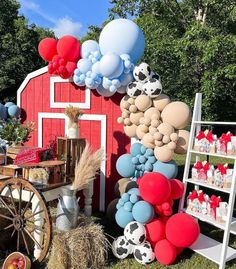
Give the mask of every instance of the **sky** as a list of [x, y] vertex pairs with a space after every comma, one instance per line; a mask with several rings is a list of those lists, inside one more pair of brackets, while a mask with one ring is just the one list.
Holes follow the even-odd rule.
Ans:
[[34, 23], [39, 26], [46, 27], [54, 30], [56, 36], [60, 37], [64, 35], [69, 34], [73, 35], [77, 37], [81, 37], [85, 35], [87, 31], [89, 25], [96, 25], [100, 26], [108, 17], [108, 9], [112, 6], [109, 4], [109, 0], [18, 0], [21, 5], [20, 13], [24, 15], [29, 21], [29, 23]]

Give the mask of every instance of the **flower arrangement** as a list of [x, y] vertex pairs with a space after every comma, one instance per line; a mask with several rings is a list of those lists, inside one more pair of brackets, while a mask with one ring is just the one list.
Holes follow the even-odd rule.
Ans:
[[8, 145], [17, 145], [22, 144], [30, 140], [30, 135], [34, 130], [35, 132], [35, 123], [31, 121], [27, 122], [28, 123], [23, 124], [19, 121], [21, 120], [16, 118], [12, 118], [5, 121], [1, 122], [0, 137], [2, 139], [8, 141]]
[[83, 115], [83, 111], [78, 107], [74, 107], [70, 105], [65, 109], [65, 115], [69, 118], [68, 129], [67, 136], [70, 138], [77, 138], [79, 137], [79, 133], [78, 119]]
[[74, 189], [81, 189], [87, 187], [89, 183], [93, 181], [98, 173], [101, 163], [104, 159], [104, 154], [102, 149], [100, 149], [94, 152], [93, 153], [90, 144], [86, 144], [86, 146], [83, 152], [79, 161], [76, 165], [75, 170], [75, 177], [71, 187]]

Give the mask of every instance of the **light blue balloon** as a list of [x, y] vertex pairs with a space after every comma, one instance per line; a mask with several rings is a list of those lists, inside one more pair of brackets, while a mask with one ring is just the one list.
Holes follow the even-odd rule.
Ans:
[[145, 156], [141, 155], [139, 158], [139, 162], [142, 164], [144, 164], [145, 163], [147, 159], [146, 160]]
[[130, 195], [134, 194], [139, 196], [140, 194], [140, 192], [138, 188], [131, 188], [128, 192], [128, 194], [132, 194]]
[[152, 205], [145, 201], [137, 201], [139, 202], [135, 203], [132, 210], [133, 218], [137, 221], [143, 224], [145, 224], [149, 222], [153, 219], [154, 215], [154, 210]]
[[134, 164], [138, 164], [139, 162], [138, 158], [137, 157], [133, 157], [132, 160], [133, 165]]
[[92, 68], [92, 72], [96, 73], [96, 74], [100, 75], [100, 62], [97, 62], [93, 64]]
[[133, 207], [133, 204], [129, 201], [124, 204], [124, 209], [127, 211], [131, 212]]
[[132, 193], [130, 197], [131, 204], [132, 203], [134, 204], [139, 201], [140, 197], [141, 196], [139, 196], [134, 193]]
[[141, 164], [141, 171], [143, 171], [144, 173], [145, 169], [145, 164]]
[[112, 81], [112, 85], [113, 85], [117, 88], [119, 88], [121, 85], [120, 81], [117, 79], [113, 79]]
[[112, 92], [116, 92], [117, 89], [116, 86], [112, 85], [109, 87], [109, 90]]
[[151, 163], [147, 161], [145, 164], [145, 171], [149, 172], [153, 171], [153, 165]]
[[84, 42], [83, 43], [81, 47], [81, 54], [82, 58], [86, 58], [89, 57], [90, 54], [94, 51], [100, 51], [99, 44], [94, 40], [88, 40]]
[[115, 218], [117, 223], [121, 228], [125, 228], [127, 224], [133, 221], [134, 220], [133, 215], [131, 212], [125, 210], [124, 207], [120, 207], [122, 208], [119, 208], [115, 215]]
[[108, 53], [101, 58], [100, 63], [100, 71], [102, 75], [103, 76], [111, 79], [113, 78], [117, 78], [123, 73], [124, 67], [123, 62], [119, 55], [112, 53]]
[[153, 156], [154, 154], [154, 153], [153, 149], [149, 148], [146, 150], [145, 156]]
[[12, 102], [7, 102], [7, 104], [6, 102], [4, 106], [7, 108], [13, 105], [16, 105]]
[[130, 197], [131, 196], [127, 193], [123, 193], [125, 194], [122, 194], [121, 198], [124, 202], [128, 202]]
[[136, 156], [139, 154], [141, 154], [141, 150], [142, 144], [140, 143], [134, 143], [133, 145], [132, 143], [130, 150], [130, 154], [135, 157]]
[[127, 74], [123, 73], [119, 78], [120, 81], [122, 86], [126, 86], [131, 82], [134, 80], [133, 74], [134, 73], [130, 72]]
[[155, 162], [153, 166], [153, 172], [158, 172], [162, 174], [168, 178], [168, 179], [172, 179], [176, 177], [178, 172], [178, 167], [175, 161], [173, 160], [170, 161], [165, 163], [160, 161]]
[[99, 42], [100, 49], [102, 54], [104, 55], [108, 53], [115, 53], [118, 55], [129, 54], [133, 63], [136, 63], [142, 56], [144, 52], [145, 46], [145, 38], [143, 33], [141, 29], [133, 21], [126, 19], [116, 19], [107, 24], [103, 29], [100, 35]]
[[109, 78], [104, 77], [103, 80], [102, 85], [105, 89], [109, 90], [109, 89], [112, 84], [111, 80], [107, 79]]
[[80, 59], [77, 64], [77, 66], [80, 72], [85, 74], [89, 71], [91, 71], [92, 66], [92, 62], [88, 59]]
[[83, 81], [87, 78], [86, 77], [85, 74], [81, 74], [79, 77], [80, 80]]
[[122, 204], [121, 206], [118, 202], [116, 205], [116, 208], [117, 210], [122, 207]]
[[[2, 104], [0, 104], [0, 119], [2, 120], [6, 120], [7, 118], [7, 108]], [[14, 106], [16, 105], [11, 105]]]
[[124, 205], [125, 201], [123, 199], [119, 199], [118, 204], [122, 206]]
[[134, 176], [135, 168], [134, 164], [132, 162], [132, 156], [129, 154], [122, 154], [118, 159], [116, 163], [116, 168], [118, 173], [123, 177], [127, 178], [132, 177]]
[[144, 154], [145, 154], [147, 148], [146, 147], [142, 145], [141, 149], [141, 153]]
[[154, 164], [157, 160], [155, 156], [150, 156], [149, 158], [148, 156], [148, 161], [149, 163]]
[[96, 88], [96, 92], [97, 91], [99, 95], [106, 97], [110, 97], [115, 94], [115, 92], [111, 92], [103, 87], [104, 86], [100, 85]]
[[9, 116], [12, 117], [19, 117], [20, 115], [20, 109], [17, 105], [13, 105], [7, 108], [9, 109], [7, 111]]

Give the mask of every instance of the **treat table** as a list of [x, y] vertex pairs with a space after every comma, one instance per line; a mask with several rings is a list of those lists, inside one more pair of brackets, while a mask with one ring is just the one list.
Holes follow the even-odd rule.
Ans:
[[[3, 230], [13, 229], [12, 235], [17, 235], [16, 244], [16, 250], [20, 252], [20, 239], [25, 245], [25, 249], [27, 250], [27, 254], [33, 256], [35, 260], [42, 261], [46, 256], [50, 246], [50, 242], [52, 234], [52, 227], [50, 219], [50, 213], [47, 207], [47, 202], [57, 200], [59, 195], [62, 195], [62, 189], [66, 186], [71, 186], [71, 180], [66, 182], [56, 183], [45, 185], [32, 184], [27, 180], [20, 178], [11, 178], [3, 183], [0, 188], [0, 202], [8, 212], [8, 215], [4, 215], [0, 213], [0, 218], [7, 220], [11, 223]], [[84, 211], [86, 216], [91, 216], [92, 208], [93, 184], [90, 184], [87, 189], [82, 189], [85, 197], [85, 204]], [[34, 247], [32, 253], [29, 252], [26, 236], [33, 241]], [[33, 230], [29, 232], [28, 225], [29, 222], [33, 226]], [[26, 214], [29, 209], [31, 209], [30, 217]], [[7, 197], [8, 201], [5, 200]]]

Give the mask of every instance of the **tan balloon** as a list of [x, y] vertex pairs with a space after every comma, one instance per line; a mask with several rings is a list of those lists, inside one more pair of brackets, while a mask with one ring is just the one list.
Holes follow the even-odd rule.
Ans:
[[151, 122], [151, 120], [152, 119], [148, 118], [145, 117], [144, 123], [146, 126], [150, 126]]
[[165, 123], [161, 123], [158, 127], [157, 129], [158, 129], [161, 134], [170, 136], [171, 134], [175, 132], [174, 128], [169, 123], [163, 122]]
[[148, 133], [144, 135], [142, 139], [143, 145], [148, 148], [153, 148], [155, 147], [154, 140], [153, 136], [149, 133]]
[[117, 181], [115, 185], [114, 190], [116, 197], [120, 197], [122, 192], [122, 195], [125, 191], [126, 186], [130, 181], [131, 183], [131, 179], [129, 178], [121, 178], [121, 179]]
[[188, 131], [184, 130], [179, 130], [177, 133], [179, 137], [179, 138], [176, 145], [175, 153], [179, 154], [183, 154], [182, 155], [187, 153], [188, 146], [190, 133]]
[[124, 131], [127, 136], [131, 137], [135, 137], [136, 136], [136, 132], [137, 126], [134, 124], [133, 124], [129, 126], [124, 126]]
[[131, 113], [130, 116], [130, 121], [134, 124], [138, 126], [139, 124], [140, 118], [144, 117], [143, 116], [143, 112], [138, 112], [136, 113]]
[[137, 108], [135, 105], [130, 105], [129, 110], [129, 111], [133, 113], [137, 112], [138, 109]]
[[159, 147], [163, 146], [163, 142], [158, 140], [155, 140], [155, 144], [158, 148]]
[[146, 125], [142, 124], [141, 126], [140, 124], [140, 130], [145, 133], [146, 133], [150, 130], [149, 129]]
[[157, 132], [157, 128], [156, 128], [152, 126], [149, 127], [149, 132], [152, 136]]
[[162, 120], [163, 122], [171, 124], [175, 129], [180, 129], [184, 128], [189, 124], [191, 117], [191, 111], [188, 105], [182, 102], [176, 101], [178, 102], [173, 102], [168, 104], [164, 109], [161, 114]]
[[154, 107], [158, 108], [159, 111], [163, 111], [163, 110], [166, 106], [167, 105], [170, 103], [170, 99], [167, 95], [163, 94], [160, 94], [159, 96], [154, 99], [153, 98], [153, 103]]
[[173, 133], [170, 135], [170, 139], [174, 142], [176, 142], [178, 139], [179, 138], [177, 133]]
[[135, 104], [140, 111], [145, 111], [152, 106], [152, 99], [149, 97], [145, 95], [139, 95], [135, 100]]
[[124, 121], [124, 125], [130, 126], [132, 123], [130, 119], [131, 118], [125, 118]]
[[128, 118], [130, 114], [130, 112], [126, 110], [124, 110], [121, 115], [122, 115], [123, 118]]
[[124, 119], [121, 117], [120, 116], [117, 120], [118, 123], [120, 124], [124, 122]]
[[173, 157], [174, 151], [168, 148], [167, 145], [165, 145], [161, 147], [155, 147], [154, 152], [155, 157], [160, 161], [163, 162], [169, 162]]
[[136, 134], [139, 139], [142, 139], [145, 134], [146, 133], [142, 131], [142, 126], [144, 125], [139, 125], [136, 130]]
[[149, 109], [145, 111], [144, 116], [146, 118], [150, 118], [150, 119], [154, 116], [152, 115], [157, 115], [155, 117], [157, 118], [155, 119], [160, 119], [161, 114], [160, 113], [158, 109], [154, 107], [153, 107], [149, 108]]
[[129, 108], [130, 104], [128, 103], [128, 99], [131, 98], [127, 95], [125, 96], [121, 99], [120, 105], [121, 111], [125, 111], [124, 110]]
[[167, 144], [171, 141], [169, 135], [164, 135], [162, 139], [163, 143], [166, 144]]
[[171, 142], [167, 144], [167, 147], [172, 150], [175, 150], [176, 148], [176, 143], [172, 141]]
[[132, 105], [136, 102], [135, 101], [134, 99], [130, 97], [128, 100], [128, 103]]
[[154, 135], [154, 139], [160, 141], [162, 140], [163, 136], [158, 130]]

